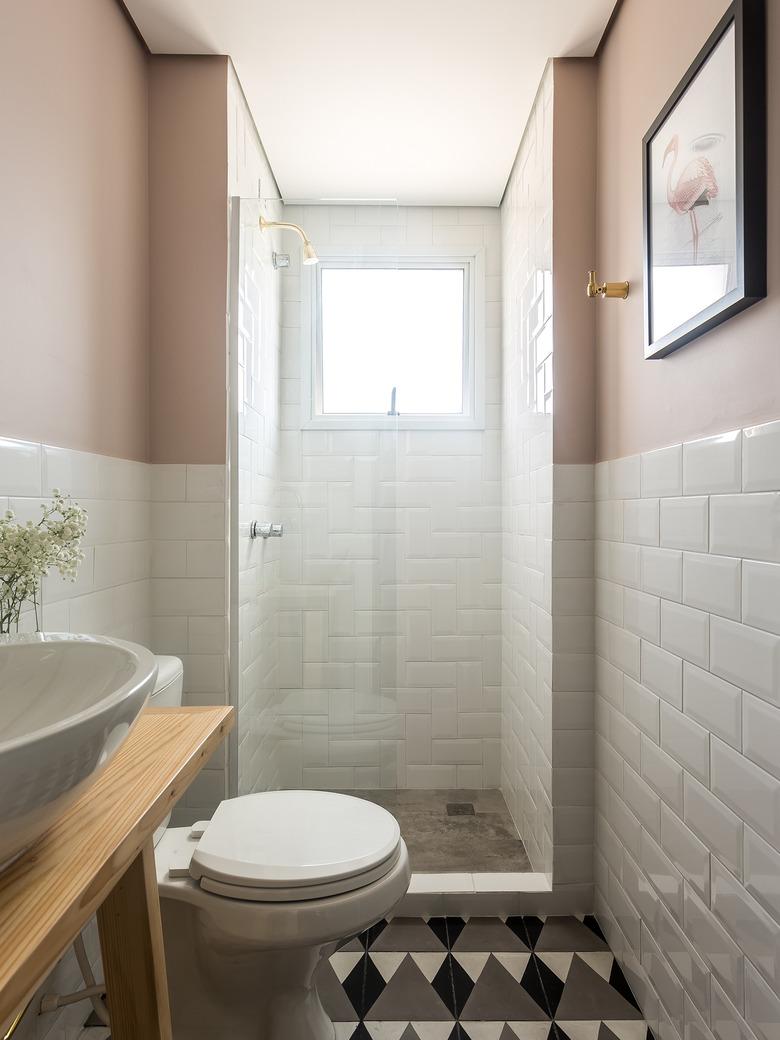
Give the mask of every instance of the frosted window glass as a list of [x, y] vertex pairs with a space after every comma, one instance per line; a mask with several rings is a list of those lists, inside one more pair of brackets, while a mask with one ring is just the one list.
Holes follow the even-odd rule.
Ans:
[[462, 415], [463, 411], [464, 323], [464, 269], [404, 268], [375, 268], [345, 269], [322, 267], [321, 276], [322, 409], [324, 414], [387, 414], [393, 386], [397, 388], [396, 408], [400, 414]]

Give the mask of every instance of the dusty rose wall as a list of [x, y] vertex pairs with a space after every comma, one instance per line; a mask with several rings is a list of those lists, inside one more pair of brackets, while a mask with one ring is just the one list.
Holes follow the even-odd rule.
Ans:
[[553, 63], [553, 317], [554, 327], [553, 378], [554, 394], [553, 463], [576, 464], [593, 462], [595, 449], [595, 308], [585, 295], [586, 272], [594, 262], [595, 217], [596, 105], [596, 62], [592, 59], [555, 59]]
[[727, 0], [625, 0], [601, 53], [598, 84], [598, 274], [607, 280], [630, 279], [634, 288], [628, 301], [597, 301], [597, 459], [610, 459], [678, 441], [780, 417], [780, 228], [780, 195], [771, 187], [780, 183], [780, 2], [768, 0], [769, 212], [768, 298], [662, 361], [643, 361], [641, 138], [727, 6]]
[[150, 280], [153, 287], [151, 307], [151, 460], [158, 463], [225, 463], [226, 446], [227, 141], [227, 57], [153, 57], [150, 62], [151, 232]]
[[148, 458], [148, 140], [146, 55], [117, 5], [108, 0], [28, 0], [3, 3], [0, 31], [0, 127], [3, 133], [0, 172], [0, 367], [5, 375], [0, 406], [0, 436], [34, 440], [139, 460]]

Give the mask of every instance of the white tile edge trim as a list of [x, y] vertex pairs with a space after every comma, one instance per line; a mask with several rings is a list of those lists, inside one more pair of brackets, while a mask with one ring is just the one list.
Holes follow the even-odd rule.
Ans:
[[515, 893], [527, 893], [553, 892], [548, 875], [540, 872], [460, 873], [439, 873], [413, 872], [408, 892], [411, 894], [456, 893], [466, 892]]

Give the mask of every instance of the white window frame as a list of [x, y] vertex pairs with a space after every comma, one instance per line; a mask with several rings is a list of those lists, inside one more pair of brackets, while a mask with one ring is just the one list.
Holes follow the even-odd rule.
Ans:
[[[344, 249], [317, 249], [321, 263], [302, 268], [302, 289], [303, 295], [301, 428], [313, 430], [477, 430], [485, 428], [485, 281], [483, 249], [454, 250], [450, 247], [408, 247], [372, 247], [358, 256]], [[400, 413], [397, 417], [371, 413], [327, 414], [322, 412], [322, 344], [320, 314], [321, 296], [321, 272], [323, 268], [358, 269], [381, 267], [396, 268], [462, 269], [464, 273], [464, 305], [463, 412], [459, 414], [403, 414], [403, 402], [399, 401]]]

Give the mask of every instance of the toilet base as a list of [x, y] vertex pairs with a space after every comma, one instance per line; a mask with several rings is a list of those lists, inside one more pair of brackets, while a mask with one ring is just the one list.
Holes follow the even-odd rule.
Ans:
[[[286, 949], [264, 950], [239, 947], [232, 943], [209, 916], [201, 914], [184, 904], [163, 900], [161, 904], [174, 1040], [335, 1040], [335, 1029], [320, 1000], [315, 983], [315, 974], [322, 959], [330, 956], [337, 948], [337, 942]], [[199, 932], [196, 944], [194, 930]]]
[[287, 1040], [291, 1037], [300, 1037], [306, 1040], [335, 1040], [335, 1027], [323, 1007], [315, 984], [315, 974], [321, 960], [328, 957], [335, 951], [337, 944], [333, 943], [311, 950], [296, 950], [268, 955], [268, 961], [273, 960], [272, 977], [273, 981], [269, 989], [269, 998], [265, 1006], [265, 1033], [261, 1034], [269, 1040]]
[[168, 863], [180, 860], [190, 838], [187, 829], [174, 829], [166, 833], [156, 851], [157, 871], [174, 1040], [335, 1040], [335, 1029], [321, 1003], [315, 981], [320, 963], [335, 952], [342, 937], [355, 936], [389, 915], [408, 889], [411, 873], [407, 848], [401, 839], [399, 856], [386, 874], [352, 890], [335, 895], [292, 902], [245, 900], [207, 892], [192, 877], [169, 877]]

